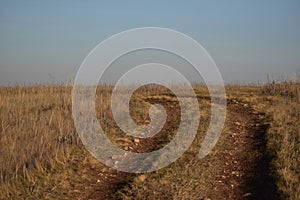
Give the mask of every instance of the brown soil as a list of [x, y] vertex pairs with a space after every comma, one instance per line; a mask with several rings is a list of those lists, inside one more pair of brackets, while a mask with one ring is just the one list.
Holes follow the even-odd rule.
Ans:
[[[262, 113], [255, 111], [247, 104], [234, 100], [228, 100], [227, 121], [230, 131], [226, 132], [222, 141], [220, 152], [215, 156], [218, 156], [216, 164], [221, 169], [219, 174], [215, 174], [213, 178], [216, 182], [218, 196], [223, 199], [278, 199], [275, 185], [270, 174], [270, 163], [271, 159], [266, 152], [266, 145], [265, 134], [268, 127], [266, 116]], [[125, 186], [130, 185], [136, 174], [120, 172], [108, 168], [104, 172], [98, 173], [96, 169], [87, 170], [91, 177], [93, 177], [90, 181], [85, 183], [84, 194], [77, 195], [75, 199], [119, 199], [117, 192]], [[179, 111], [178, 103], [164, 99], [160, 100], [152, 100], [148, 102], [155, 103], [162, 103], [167, 108], [168, 116], [166, 125], [161, 132], [153, 137], [146, 140], [141, 140], [138, 144], [131, 146], [131, 150], [137, 152], [143, 152], [152, 151], [157, 148], [166, 143], [168, 137], [168, 133], [173, 132], [176, 126], [169, 126], [170, 123], [178, 122], [180, 116], [178, 115]]]
[[272, 176], [270, 172], [270, 165], [271, 157], [267, 154], [265, 134], [269, 126], [265, 114], [255, 111], [247, 104], [232, 100], [228, 100], [228, 106], [227, 117], [230, 124], [229, 125], [231, 130], [229, 134], [225, 135], [225, 144], [221, 146], [224, 148], [221, 159], [225, 161], [223, 167], [223, 173], [218, 176], [219, 181], [221, 186], [219, 191], [224, 195], [221, 195], [227, 199], [278, 199], [277, 190]]
[[[92, 170], [96, 179], [91, 181], [91, 183], [87, 183], [90, 189], [85, 192], [84, 194], [79, 196], [78, 199], [118, 199], [117, 191], [132, 181], [136, 174], [127, 173], [118, 171], [113, 169], [107, 169], [108, 173], [107, 172], [104, 176], [101, 172], [100, 174]], [[154, 136], [150, 138], [144, 139], [140, 139], [139, 143], [136, 143], [127, 150], [134, 152], [150, 152], [160, 148], [162, 146], [167, 143], [169, 135], [167, 134], [174, 132], [174, 128], [176, 130], [177, 126], [170, 126], [170, 124], [178, 124], [180, 117], [180, 110], [178, 102], [165, 99], [147, 99], [146, 101], [153, 104], [159, 104], [163, 105], [166, 109], [167, 113], [167, 119], [165, 125], [159, 133]]]

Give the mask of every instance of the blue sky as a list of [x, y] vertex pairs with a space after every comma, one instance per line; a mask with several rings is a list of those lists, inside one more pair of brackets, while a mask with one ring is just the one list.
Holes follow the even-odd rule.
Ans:
[[260, 81], [265, 82], [268, 72], [277, 79], [289, 77], [294, 72], [300, 72], [300, 1], [294, 0], [279, 1], [275, 0], [258, 1], [260, 0], [247, 1], [241, 0], [229, 1], [95, 1], [22, 1], [6, 0], [0, 2], [0, 84], [29, 83], [43, 83], [69, 79], [73, 79], [81, 63], [87, 54], [99, 43], [110, 36], [119, 32], [134, 28], [152, 26], [170, 28], [184, 33], [198, 41], [210, 54], [218, 66], [226, 83], [248, 83]]

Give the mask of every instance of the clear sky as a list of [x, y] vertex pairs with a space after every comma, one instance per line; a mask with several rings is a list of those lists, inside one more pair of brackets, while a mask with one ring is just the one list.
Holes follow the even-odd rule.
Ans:
[[210, 54], [218, 66], [226, 83], [247, 83], [260, 81], [265, 82], [268, 73], [279, 79], [288, 77], [293, 73], [300, 73], [300, 0], [254, 0], [216, 1], [212, 0], [202, 1], [111, 1], [37, 1], [28, 0], [24, 1], [2, 0], [0, 4], [0, 84], [29, 83], [44, 83], [69, 79], [73, 79], [81, 63], [87, 54], [99, 43], [110, 36], [119, 32], [134, 28], [152, 26], [170, 28], [184, 33], [198, 41]]

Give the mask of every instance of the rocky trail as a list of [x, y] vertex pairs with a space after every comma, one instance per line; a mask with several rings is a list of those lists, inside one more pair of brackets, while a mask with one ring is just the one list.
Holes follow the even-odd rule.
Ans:
[[[227, 118], [225, 128], [220, 140], [215, 148], [217, 149], [213, 155], [208, 155], [215, 158], [208, 164], [215, 167], [213, 174], [210, 178], [213, 184], [204, 189], [198, 188], [202, 193], [198, 199], [277, 199], [276, 188], [273, 183], [274, 182], [270, 176], [270, 163], [271, 159], [266, 152], [266, 143], [265, 134], [268, 127], [268, 121], [266, 116], [262, 113], [253, 109], [249, 104], [233, 99], [229, 99], [227, 109]], [[107, 168], [99, 172], [95, 169], [85, 169], [91, 179], [84, 184], [81, 189], [86, 192], [75, 195], [75, 199], [117, 199], [122, 198], [117, 194], [122, 188], [130, 186], [136, 177], [143, 179], [144, 175], [126, 173]], [[164, 145], [169, 133], [173, 131], [174, 127], [168, 124], [178, 122], [180, 118], [178, 114], [179, 110], [178, 103], [170, 101], [151, 100], [151, 103], [162, 103], [167, 109], [168, 115], [167, 122], [161, 132], [148, 140], [135, 140], [132, 146], [128, 148], [135, 152], [143, 152], [152, 151]], [[128, 199], [135, 199], [133, 196]], [[208, 101], [207, 99], [201, 101]]]

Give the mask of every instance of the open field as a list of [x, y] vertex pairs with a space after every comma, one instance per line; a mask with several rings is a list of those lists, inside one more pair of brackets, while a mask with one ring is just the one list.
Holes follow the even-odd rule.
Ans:
[[[198, 158], [199, 149], [210, 121], [210, 98], [205, 86], [194, 86], [201, 111], [201, 122], [199, 126], [198, 133], [189, 150], [174, 163], [158, 171], [144, 174], [133, 174], [116, 171], [105, 166], [98, 161], [86, 150], [76, 132], [72, 116], [72, 110], [71, 87], [58, 86], [20, 87], [0, 87], [0, 199], [208, 199], [300, 199], [300, 83], [285, 82], [263, 86], [227, 86], [227, 116], [223, 132], [216, 146], [210, 154], [203, 159]], [[132, 118], [140, 125], [149, 123], [148, 109], [152, 103], [158, 103], [164, 106], [168, 114], [166, 124], [158, 134], [148, 139], [139, 139], [126, 136], [115, 124], [110, 108], [110, 94], [113, 88], [109, 86], [102, 86], [97, 89], [97, 103], [96, 108], [98, 120], [110, 139], [117, 145], [125, 150], [135, 152], [147, 152], [159, 149], [170, 141], [176, 133], [180, 119], [180, 109], [177, 99], [168, 89], [157, 86], [146, 86], [136, 91], [130, 100]]]

